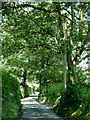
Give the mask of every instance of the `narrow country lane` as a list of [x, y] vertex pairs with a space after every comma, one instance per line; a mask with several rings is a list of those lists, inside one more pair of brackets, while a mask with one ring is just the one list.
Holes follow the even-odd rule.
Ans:
[[24, 120], [25, 119], [29, 119], [27, 118], [31, 119], [34, 118], [32, 119], [37, 118], [37, 119], [41, 118], [39, 119], [44, 118], [45, 119], [46, 117], [46, 120], [48, 120], [48, 118], [51, 119], [49, 118], [57, 120], [63, 120], [55, 114], [50, 108], [51, 107], [49, 107], [45, 105], [43, 105], [37, 102], [36, 100], [38, 96], [39, 95], [32, 95], [26, 98], [22, 99], [22, 119]]

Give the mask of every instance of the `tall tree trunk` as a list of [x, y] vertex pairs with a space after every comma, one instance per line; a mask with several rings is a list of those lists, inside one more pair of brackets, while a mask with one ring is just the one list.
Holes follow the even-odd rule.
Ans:
[[[40, 72], [40, 77], [39, 81], [40, 87], [40, 94], [42, 94], [42, 70]], [[43, 60], [43, 56], [41, 56], [41, 69], [45, 69], [44, 68], [44, 66], [45, 60]]]
[[64, 98], [65, 100], [65, 96], [67, 88], [67, 71], [66, 67], [67, 65], [67, 61], [66, 57], [67, 57], [65, 53], [64, 58]]
[[28, 91], [28, 87], [26, 83], [27, 76], [27, 72], [25, 68], [23, 75], [23, 81], [24, 93], [24, 97], [27, 97], [29, 95]]
[[40, 72], [40, 94], [42, 94], [42, 72]]
[[[63, 40], [65, 48], [62, 52], [65, 54], [63, 54], [64, 56], [63, 55], [64, 60], [63, 58], [64, 62], [64, 74], [63, 87], [64, 92], [63, 97], [65, 100], [65, 95], [67, 87], [67, 83], [66, 85], [67, 81], [66, 83], [67, 77], [67, 73], [66, 69], [67, 65], [67, 60], [66, 56], [67, 58], [66, 51], [66, 41], [65, 43], [66, 35], [66, 29], [65, 31], [66, 28], [65, 17], [63, 22], [61, 15], [61, 11], [60, 6], [61, 8], [60, 3], [56, 3], [55, 6], [56, 4], [56, 8], [58, 12], [58, 22], [60, 33], [59, 34], [60, 36], [59, 37], [63, 38]], [[59, 42], [59, 41], [58, 40], [58, 42]]]
[[66, 59], [67, 55], [67, 51], [66, 53], [67, 48], [65, 47], [67, 47], [66, 42], [66, 33], [67, 35], [66, 30], [66, 24], [65, 19], [64, 17], [63, 30], [64, 36], [63, 40], [65, 48], [64, 46], [65, 50], [64, 48], [64, 92], [63, 97], [65, 100], [65, 96], [67, 88], [67, 57]]
[[[48, 88], [47, 84], [48, 86], [47, 81], [45, 78], [42, 82], [42, 70], [40, 72], [40, 81], [39, 79], [40, 87], [40, 94], [42, 94], [42, 86], [44, 85], [46, 88], [47, 90]], [[45, 59], [42, 55], [41, 60], [41, 68], [44, 69], [46, 69], [47, 68], [49, 64], [48, 63], [49, 59], [47, 57], [46, 61]]]
[[27, 72], [28, 71], [24, 70], [23, 77], [23, 83], [25, 86], [27, 76]]
[[74, 8], [74, 3], [71, 3], [71, 7], [72, 19], [71, 26], [70, 39], [68, 40], [67, 49], [67, 59], [68, 73], [68, 80], [70, 84], [74, 84], [75, 83], [74, 78], [74, 68], [72, 58], [72, 50], [73, 40], [72, 35], [73, 37], [73, 31], [74, 17], [74, 13], [73, 6]]

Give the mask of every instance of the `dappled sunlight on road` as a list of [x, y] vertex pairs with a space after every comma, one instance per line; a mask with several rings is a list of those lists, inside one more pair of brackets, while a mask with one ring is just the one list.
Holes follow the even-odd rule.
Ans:
[[37, 96], [36, 98], [36, 95], [30, 95], [30, 96], [21, 100], [22, 102], [22, 118], [58, 118], [58, 120], [62, 120], [50, 109], [51, 108], [45, 105], [40, 104], [35, 100], [39, 97]]

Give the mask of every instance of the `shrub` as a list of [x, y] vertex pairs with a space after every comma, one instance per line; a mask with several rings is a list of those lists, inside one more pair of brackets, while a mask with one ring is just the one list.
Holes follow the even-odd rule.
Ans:
[[48, 88], [48, 90], [46, 102], [50, 104], [54, 105], [55, 101], [59, 98], [57, 97], [60, 97], [63, 91], [63, 84], [61, 83], [53, 83], [55, 84], [51, 84]]
[[72, 118], [77, 120], [78, 119], [83, 119], [81, 118], [86, 119], [88, 119], [89, 108], [88, 107], [88, 88], [86, 86], [82, 86], [78, 84], [78, 85], [73, 86], [69, 85], [68, 84], [66, 96], [65, 101], [62, 97], [57, 105], [58, 106], [55, 106], [56, 111], [64, 117], [64, 116], [68, 118]]
[[2, 113], [2, 118], [18, 118], [18, 115], [21, 104], [20, 99], [20, 94], [19, 83], [17, 79], [10, 74], [10, 72], [8, 72], [4, 69], [2, 69], [2, 111], [3, 115]]

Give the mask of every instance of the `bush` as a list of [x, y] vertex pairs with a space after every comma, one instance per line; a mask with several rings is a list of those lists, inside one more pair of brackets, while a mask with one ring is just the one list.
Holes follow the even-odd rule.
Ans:
[[4, 68], [2, 71], [2, 118], [18, 118], [19, 112], [20, 106], [21, 108], [20, 94], [19, 83], [17, 79], [10, 74], [10, 72], [7, 72]]
[[53, 83], [55, 84], [51, 84], [48, 88], [48, 90], [46, 102], [52, 105], [53, 105], [57, 102], [55, 102], [58, 98], [59, 97], [60, 97], [63, 92], [63, 84], [61, 83]]
[[20, 84], [20, 92], [21, 98], [23, 98], [28, 97], [31, 92], [31, 88], [25, 83], [26, 84]]
[[46, 96], [42, 94], [40, 95], [39, 96], [38, 100], [40, 101], [44, 101], [44, 103], [51, 105], [57, 113], [58, 114], [62, 116], [63, 117], [65, 117], [65, 119], [68, 118], [72, 120], [73, 119], [78, 120], [82, 119], [86, 119], [90, 118], [88, 116], [89, 112], [88, 103], [89, 105], [88, 100], [88, 89], [86, 85], [85, 84], [83, 85], [78, 82], [79, 83], [75, 83], [77, 84], [75, 85], [68, 84], [67, 87], [67, 91], [64, 99], [63, 96], [63, 83], [59, 83], [55, 84], [57, 83], [52, 84], [48, 87], [48, 91]]
[[88, 107], [88, 88], [84, 86], [82, 86], [78, 84], [78, 85], [73, 86], [69, 85], [68, 84], [66, 96], [65, 101], [62, 97], [60, 100], [57, 105], [56, 107], [55, 105], [55, 110], [64, 117], [64, 116], [68, 118], [72, 118], [77, 120], [79, 119], [83, 119], [81, 118], [86, 119], [88, 119], [89, 108]]

